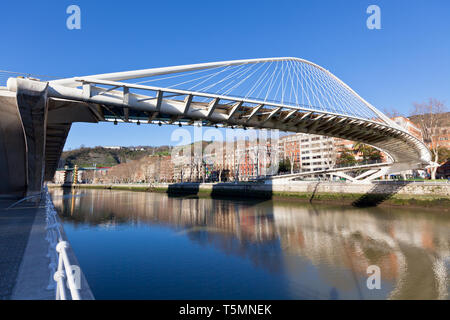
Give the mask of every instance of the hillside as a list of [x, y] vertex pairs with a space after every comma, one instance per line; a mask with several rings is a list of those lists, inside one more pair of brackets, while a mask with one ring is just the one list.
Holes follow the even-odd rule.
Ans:
[[110, 167], [118, 164], [125, 163], [131, 160], [136, 160], [149, 155], [166, 155], [170, 154], [170, 147], [166, 146], [159, 147], [123, 147], [119, 149], [113, 149], [101, 147], [87, 148], [81, 148], [63, 152], [61, 158], [61, 166], [67, 165], [70, 167], [77, 165], [81, 167], [90, 167], [95, 165], [98, 167]]

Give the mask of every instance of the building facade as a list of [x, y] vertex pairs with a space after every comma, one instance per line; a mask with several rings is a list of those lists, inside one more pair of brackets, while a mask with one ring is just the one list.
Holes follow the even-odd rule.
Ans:
[[288, 159], [291, 165], [291, 172], [312, 172], [329, 169], [333, 167], [336, 161], [336, 151], [334, 138], [323, 136], [299, 133], [297, 134], [285, 136], [279, 139], [279, 155], [280, 159]]

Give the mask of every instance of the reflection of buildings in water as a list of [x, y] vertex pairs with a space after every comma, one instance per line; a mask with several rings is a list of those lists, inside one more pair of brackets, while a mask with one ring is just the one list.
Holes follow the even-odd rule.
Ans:
[[[443, 226], [432, 222], [422, 216], [412, 215], [399, 216], [399, 220], [391, 217], [380, 217], [377, 212], [371, 214], [365, 210], [346, 209], [332, 210], [322, 208], [315, 210], [311, 207], [306, 208], [275, 206], [274, 211], [275, 222], [281, 238], [282, 245], [286, 252], [307, 257], [314, 264], [319, 268], [329, 265], [335, 267], [340, 266], [347, 270], [351, 270], [361, 277], [367, 277], [366, 270], [368, 265], [378, 265], [382, 271], [382, 279], [395, 283], [396, 287], [391, 294], [391, 298], [401, 298], [424, 289], [405, 285], [417, 282], [410, 278], [422, 271], [428, 279], [416, 285], [426, 285], [435, 288], [435, 292], [429, 292], [428, 296], [444, 298], [448, 295], [448, 277], [446, 268], [439, 267], [449, 254], [448, 222]], [[331, 274], [328, 269], [324, 276]], [[412, 265], [416, 270], [412, 271]], [[340, 278], [334, 277], [335, 281]]]
[[448, 220], [435, 221], [428, 216], [405, 213], [395, 215], [381, 211], [376, 211], [323, 207], [316, 207], [267, 202], [248, 204], [248, 202], [190, 198], [170, 198], [162, 194], [96, 190], [77, 190], [74, 202], [70, 191], [52, 190], [55, 205], [66, 219], [75, 223], [103, 224], [110, 227], [116, 223], [144, 223], [165, 225], [178, 229], [194, 241], [211, 244], [224, 252], [250, 258], [252, 262], [275, 272], [281, 268], [290, 272], [292, 279], [309, 270], [308, 263], [315, 267], [320, 279], [325, 279], [326, 283], [335, 290], [334, 295], [352, 290], [363, 279], [367, 279], [366, 269], [370, 265], [378, 265], [382, 271], [382, 280], [395, 286], [391, 294], [392, 299], [406, 297], [413, 291], [420, 291], [424, 288], [414, 287], [414, 280], [411, 276], [422, 272], [426, 281], [416, 286], [427, 284], [434, 290], [429, 296], [445, 298], [448, 293], [448, 268], [444, 261], [450, 256], [449, 225]]
[[155, 224], [174, 227], [194, 241], [210, 244], [224, 252], [248, 258], [257, 266], [262, 266], [271, 271], [275, 271], [281, 268], [281, 258], [273, 258], [281, 255], [279, 240], [274, 228], [273, 216], [265, 214], [265, 211], [249, 205], [243, 202], [231, 205], [227, 202], [207, 199], [189, 198], [170, 198], [163, 194], [96, 190], [76, 190], [74, 195], [78, 200], [76, 204], [76, 215], [73, 215], [72, 205], [73, 193], [67, 189], [63, 194], [62, 189], [52, 191], [55, 206], [62, 214], [62, 219], [70, 221], [75, 225], [86, 223], [109, 227], [122, 222]]
[[[281, 238], [281, 242], [286, 254], [286, 264], [292, 274], [296, 274], [300, 277], [296, 269], [296, 256], [306, 257], [315, 267], [318, 277], [325, 280], [335, 290], [335, 294], [342, 298], [367, 298], [367, 290], [365, 282], [367, 278], [367, 267], [374, 264], [379, 266], [382, 271], [383, 287], [390, 286], [397, 274], [399, 269], [398, 263], [403, 258], [400, 252], [391, 247], [391, 241], [376, 229], [372, 230], [366, 225], [375, 221], [364, 221], [368, 218], [366, 214], [356, 216], [350, 212], [338, 212], [328, 209], [308, 207], [292, 208], [293, 207], [276, 206], [274, 210], [275, 222]], [[376, 298], [381, 298], [389, 293], [384, 290], [381, 292], [372, 292], [370, 296], [376, 293]], [[323, 288], [320, 297], [326, 297], [327, 289]], [[291, 267], [287, 261], [295, 261]]]
[[[368, 215], [338, 214], [334, 211], [321, 210], [315, 211], [310, 208], [291, 208], [275, 207], [274, 214], [283, 247], [289, 252], [294, 252], [307, 257], [315, 264], [325, 264], [350, 268], [361, 274], [366, 274], [367, 266], [375, 264], [381, 267], [387, 280], [396, 277], [398, 269], [396, 265], [399, 259], [396, 255], [395, 245], [390, 238], [376, 228], [377, 221], [367, 221]], [[394, 265], [390, 261], [395, 261]]]
[[69, 191], [62, 193], [60, 189], [52, 191], [55, 207], [62, 212], [63, 218], [73, 220], [74, 223], [97, 223], [111, 217], [120, 218], [124, 221], [138, 221], [142, 223], [163, 224], [185, 229], [202, 227], [219, 230], [224, 233], [236, 236], [240, 239], [245, 239], [251, 241], [264, 241], [278, 239], [274, 229], [273, 216], [265, 214], [265, 212], [253, 206], [249, 206], [243, 203], [230, 206], [222, 201], [192, 198], [172, 198], [156, 193], [138, 193], [114, 191], [92, 190], [77, 190], [75, 197], [76, 201], [77, 215], [71, 218], [73, 212], [72, 199], [74, 199]]

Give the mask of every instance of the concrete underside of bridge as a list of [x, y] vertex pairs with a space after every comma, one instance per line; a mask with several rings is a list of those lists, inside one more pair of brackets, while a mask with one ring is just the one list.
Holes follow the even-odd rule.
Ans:
[[24, 138], [24, 133], [20, 115], [17, 105], [16, 95], [7, 91], [3, 90], [0, 93], [0, 111], [2, 115], [0, 118], [0, 168], [0, 195], [5, 196], [22, 196], [26, 190], [27, 184], [26, 153], [26, 144]]
[[15, 93], [0, 88], [0, 169], [0, 198], [20, 198], [28, 196], [40, 195], [44, 180], [51, 180], [57, 167], [71, 124], [76, 121], [91, 122], [97, 122], [96, 117], [86, 108], [77, 103], [73, 104], [52, 99], [48, 99], [46, 84], [35, 82], [32, 88], [19, 90]]

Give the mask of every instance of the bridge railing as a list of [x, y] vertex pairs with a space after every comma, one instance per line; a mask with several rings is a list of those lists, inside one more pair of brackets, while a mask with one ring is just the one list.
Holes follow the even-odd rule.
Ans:
[[62, 230], [62, 226], [59, 220], [48, 190], [46, 188], [46, 208], [47, 236], [46, 238], [49, 243], [49, 250], [47, 255], [50, 259], [49, 270], [50, 268], [50, 276], [48, 288], [50, 290], [55, 289], [55, 300], [67, 300], [66, 288], [69, 290], [72, 300], [81, 300], [80, 291], [80, 272], [79, 267], [71, 264], [67, 253], [67, 249], [69, 246], [68, 242], [63, 240]]
[[449, 179], [433, 180], [396, 180], [391, 179], [389, 180], [375, 180], [372, 182], [379, 184], [391, 184], [408, 185], [412, 184], [421, 185], [442, 185], [447, 186], [450, 184], [450, 180]]
[[356, 162], [353, 164], [335, 164], [331, 169], [339, 168], [343, 168], [356, 167], [367, 165], [373, 165], [386, 163], [387, 164], [388, 162], [381, 160], [365, 160], [367, 161]]
[[315, 175], [316, 174], [323, 174], [323, 171], [336, 169], [345, 168], [345, 169], [355, 167], [355, 171], [357, 169], [364, 169], [364, 166], [377, 165], [385, 164], [386, 165], [391, 164], [387, 162], [382, 160], [369, 160], [367, 161], [363, 161], [352, 164], [332, 164], [327, 168], [314, 171], [301, 171], [301, 170], [306, 168], [302, 168], [299, 170], [294, 170], [292, 174], [290, 171], [284, 172], [280, 172], [274, 175], [267, 175], [267, 177], [276, 176], [281, 176], [286, 175], [297, 174], [301, 173], [306, 175], [307, 174]]
[[74, 275], [74, 269], [69, 260], [66, 249], [68, 245], [66, 241], [60, 241], [56, 247], [56, 251], [59, 253], [58, 268], [54, 275], [54, 279], [57, 283], [56, 292], [56, 300], [66, 300], [66, 284], [64, 283], [64, 279], [67, 278], [67, 286], [71, 294], [72, 300], [81, 300], [79, 289], [79, 286], [77, 286], [77, 282]]
[[18, 77], [32, 79], [40, 79], [44, 81], [47, 81], [59, 78], [58, 76], [44, 75], [40, 75], [28, 73], [4, 70], [0, 70], [0, 86], [6, 86], [7, 82], [7, 80], [11, 77]]

